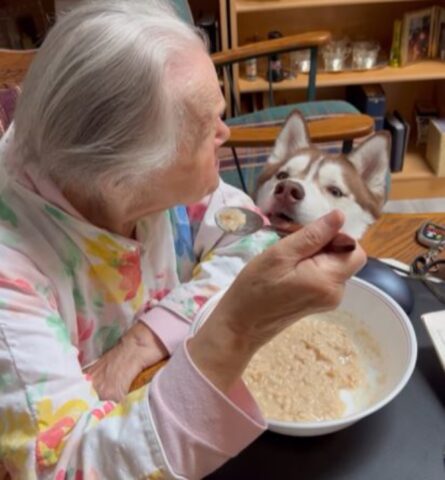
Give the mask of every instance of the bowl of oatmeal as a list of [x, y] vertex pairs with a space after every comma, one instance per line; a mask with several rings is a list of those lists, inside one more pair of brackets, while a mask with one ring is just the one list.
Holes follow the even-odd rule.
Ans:
[[[303, 318], [292, 325], [259, 350], [251, 360], [243, 375], [243, 379], [259, 405], [271, 431], [292, 436], [314, 436], [330, 433], [347, 427], [381, 409], [397, 396], [407, 383], [414, 369], [417, 353], [417, 342], [410, 320], [398, 304], [378, 288], [358, 278], [352, 278], [347, 284], [343, 300], [336, 310]], [[220, 298], [222, 294], [212, 298], [200, 311], [193, 327], [195, 331], [208, 317]]]

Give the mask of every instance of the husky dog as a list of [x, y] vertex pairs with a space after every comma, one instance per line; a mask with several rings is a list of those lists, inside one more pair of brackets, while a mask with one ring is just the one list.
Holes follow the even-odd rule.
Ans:
[[310, 143], [309, 133], [305, 121], [299, 112], [295, 111], [287, 119], [277, 139], [272, 152], [258, 182], [256, 197], [257, 204], [276, 226], [289, 222], [305, 225], [334, 209], [340, 209], [346, 217], [343, 231], [354, 238], [359, 239], [380, 214], [383, 207], [390, 160], [390, 138], [387, 132], [376, 133], [347, 155], [326, 153]]

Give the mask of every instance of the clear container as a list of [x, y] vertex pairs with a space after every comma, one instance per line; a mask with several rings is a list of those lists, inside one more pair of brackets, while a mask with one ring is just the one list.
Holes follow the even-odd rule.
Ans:
[[245, 70], [245, 76], [247, 80], [252, 81], [256, 80], [257, 78], [257, 60], [256, 58], [252, 58], [250, 59], [249, 59], [244, 62]]
[[380, 49], [380, 45], [376, 42], [368, 41], [360, 41], [358, 42], [354, 42], [352, 49], [352, 67], [355, 69], [371, 69], [375, 67], [377, 63], [378, 55]]
[[294, 74], [301, 73], [308, 73], [310, 70], [310, 52], [309, 48], [304, 50], [297, 50], [290, 53], [291, 70]]
[[326, 71], [340, 71], [345, 70], [346, 66], [346, 61], [351, 53], [351, 49], [347, 40], [348, 39], [343, 39], [339, 40], [335, 40], [326, 45], [322, 50], [322, 55], [324, 63], [324, 67]]

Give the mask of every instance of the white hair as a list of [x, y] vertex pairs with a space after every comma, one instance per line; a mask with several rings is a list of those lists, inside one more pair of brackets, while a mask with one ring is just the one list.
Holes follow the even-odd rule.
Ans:
[[198, 30], [181, 21], [167, 1], [143, 0], [95, 0], [72, 10], [61, 17], [46, 38], [27, 74], [15, 114], [14, 148], [19, 164], [34, 163], [42, 173], [50, 176], [62, 188], [68, 185], [81, 187], [93, 191], [98, 188], [97, 180], [105, 178], [115, 183], [127, 182], [136, 184], [144, 175], [175, 160], [186, 113], [190, 86], [173, 88], [168, 68], [193, 48], [207, 48]]

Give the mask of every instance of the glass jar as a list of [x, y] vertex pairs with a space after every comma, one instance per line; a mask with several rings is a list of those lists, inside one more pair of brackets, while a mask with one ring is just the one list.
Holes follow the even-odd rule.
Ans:
[[256, 58], [252, 58], [250, 59], [249, 59], [244, 62], [245, 70], [245, 78], [250, 81], [253, 81], [257, 79], [257, 73], [258, 75], [257, 68], [257, 60]]
[[358, 42], [354, 42], [352, 49], [352, 65], [354, 69], [362, 69], [360, 70], [370, 69], [375, 67], [377, 63], [378, 54], [380, 49], [380, 45], [376, 42], [368, 41], [360, 41]]
[[322, 51], [322, 55], [324, 63], [324, 67], [326, 71], [330, 71], [332, 72], [345, 70], [346, 66], [346, 61], [350, 54], [351, 50], [347, 39], [343, 39], [339, 40], [335, 40], [323, 47]]
[[291, 70], [294, 75], [298, 73], [308, 73], [310, 70], [310, 52], [309, 48], [304, 50], [300, 50], [292, 51], [290, 54]]

